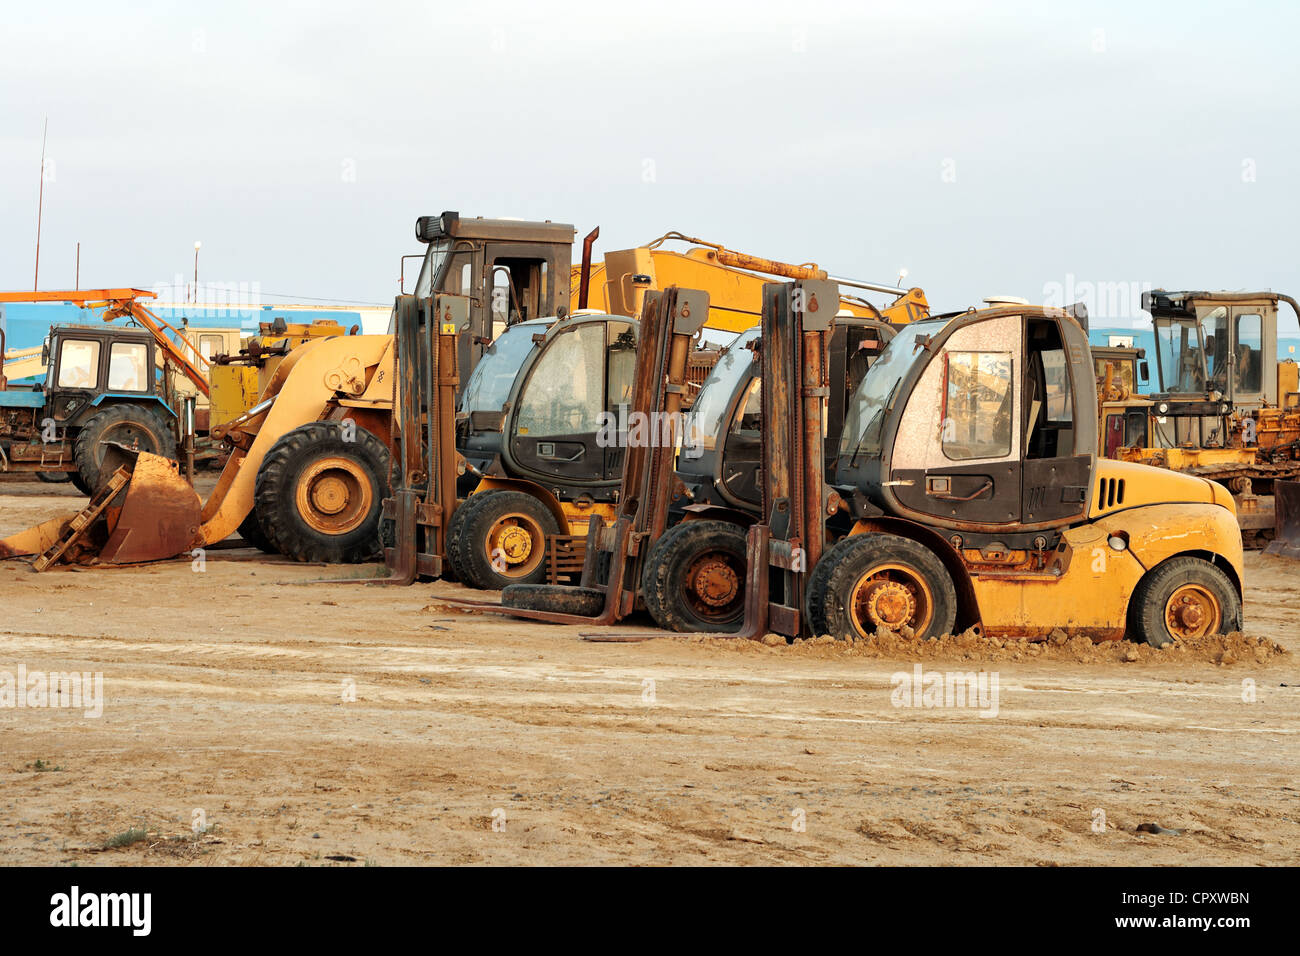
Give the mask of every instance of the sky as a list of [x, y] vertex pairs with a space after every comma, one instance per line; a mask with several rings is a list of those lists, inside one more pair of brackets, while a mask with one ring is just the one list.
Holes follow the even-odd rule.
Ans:
[[[388, 304], [398, 289], [399, 256], [421, 251], [412, 234], [416, 216], [443, 211], [571, 222], [581, 236], [600, 225], [599, 251], [638, 245], [673, 229], [768, 258], [818, 263], [837, 275], [922, 286], [936, 311], [966, 308], [991, 295], [1088, 302], [1095, 323], [1141, 324], [1137, 301], [1143, 287], [1300, 290], [1293, 222], [1300, 203], [1300, 69], [1294, 55], [1300, 5], [1280, 3], [702, 3], [537, 2], [27, 4], [8, 8], [0, 35], [0, 289], [32, 288], [43, 124], [48, 117], [40, 286], [71, 288], [81, 242], [81, 287], [180, 284], [191, 278], [198, 239], [200, 283], [245, 284], [271, 304], [287, 301]], [[1294, 317], [1284, 312], [1279, 333], [1294, 333]]]

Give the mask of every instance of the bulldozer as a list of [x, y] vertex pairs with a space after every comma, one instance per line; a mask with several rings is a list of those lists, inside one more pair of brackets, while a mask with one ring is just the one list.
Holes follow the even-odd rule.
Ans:
[[1215, 480], [1233, 492], [1242, 533], [1248, 547], [1262, 548], [1273, 538], [1275, 526], [1274, 483], [1300, 477], [1300, 388], [1295, 360], [1276, 361], [1278, 303], [1285, 302], [1300, 316], [1294, 298], [1276, 293], [1178, 292], [1156, 291], [1144, 293], [1143, 306], [1152, 316], [1156, 335], [1156, 359], [1159, 387], [1155, 394], [1139, 395], [1123, 381], [1106, 384], [1100, 406], [1102, 453], [1120, 460], [1149, 464]]

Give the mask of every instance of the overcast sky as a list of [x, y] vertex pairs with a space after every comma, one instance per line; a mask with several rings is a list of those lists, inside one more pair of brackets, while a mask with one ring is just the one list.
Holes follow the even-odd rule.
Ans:
[[457, 208], [462, 214], [552, 219], [602, 229], [598, 250], [632, 246], [674, 229], [768, 257], [817, 262], [836, 273], [892, 283], [903, 266], [937, 309], [963, 308], [990, 294], [1064, 298], [1095, 283], [1300, 291], [1295, 231], [1300, 185], [1295, 3], [747, 3], [728, 9], [708, 1], [625, 4], [606, 2], [9, 4], [0, 36], [0, 180], [5, 214], [0, 239], [0, 288], [31, 288], [42, 120], [49, 117], [41, 287], [71, 287], [76, 241], [82, 242], [82, 285], [158, 285], [192, 273], [194, 240], [201, 240], [200, 281], [257, 283], [271, 304], [283, 298], [387, 303], [396, 291], [399, 255], [419, 251], [411, 232], [416, 215]]

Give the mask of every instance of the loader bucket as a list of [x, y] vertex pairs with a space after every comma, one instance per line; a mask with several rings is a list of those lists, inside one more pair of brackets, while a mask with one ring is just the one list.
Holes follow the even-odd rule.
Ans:
[[46, 521], [38, 525], [0, 540], [0, 559], [41, 554], [57, 542], [73, 515], [64, 515]]
[[99, 555], [101, 563], [126, 564], [166, 559], [186, 552], [198, 542], [202, 506], [197, 493], [179, 472], [177, 464], [165, 458], [145, 452], [139, 452], [120, 512]]
[[1267, 554], [1300, 559], [1300, 481], [1287, 481], [1278, 479], [1274, 481], [1275, 534], [1274, 539], [1265, 550]]

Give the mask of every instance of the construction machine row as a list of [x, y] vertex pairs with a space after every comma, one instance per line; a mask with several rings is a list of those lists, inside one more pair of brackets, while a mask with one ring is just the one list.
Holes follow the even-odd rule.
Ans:
[[[865, 637], [883, 629], [923, 639], [958, 629], [1037, 640], [1058, 629], [1105, 640], [1128, 636], [1156, 644], [1241, 628], [1243, 534], [1281, 554], [1300, 555], [1300, 404], [1293, 362], [1273, 365], [1279, 296], [1157, 292], [1148, 305], [1157, 324], [1159, 393], [1136, 395], [1138, 354], [1089, 349], [1086, 312], [1005, 303], [932, 317], [923, 292], [827, 276], [824, 270], [752, 257], [678, 234], [592, 262], [590, 235], [575, 267], [572, 226], [443, 216], [418, 219], [416, 236], [428, 245], [414, 291], [396, 298], [389, 335], [341, 334], [339, 327], [268, 327], [198, 375], [211, 402], [207, 437], [223, 443], [227, 460], [207, 502], [201, 501], [174, 450], [195, 447], [192, 400], [169, 428], [152, 369], [186, 357], [159, 326], [52, 329], [43, 388], [0, 388], [4, 460], [37, 472], [69, 467], [92, 496], [86, 508], [0, 541], [0, 556], [32, 556], [37, 571], [68, 561], [124, 564], [186, 555], [238, 533], [247, 543], [303, 561], [385, 561], [390, 583], [445, 577], [501, 594], [499, 602], [463, 602], [480, 610], [565, 623], [612, 624], [643, 610], [662, 629], [744, 635]], [[146, 315], [138, 289], [86, 297], [114, 315]], [[140, 336], [138, 389], [125, 388], [119, 334]], [[53, 423], [59, 451], [35, 459]], [[873, 307], [860, 292], [893, 293], [890, 306]], [[707, 342], [710, 333], [741, 333], [722, 348]], [[691, 244], [685, 255], [661, 249], [668, 238]], [[88, 425], [116, 408], [120, 426]]]

